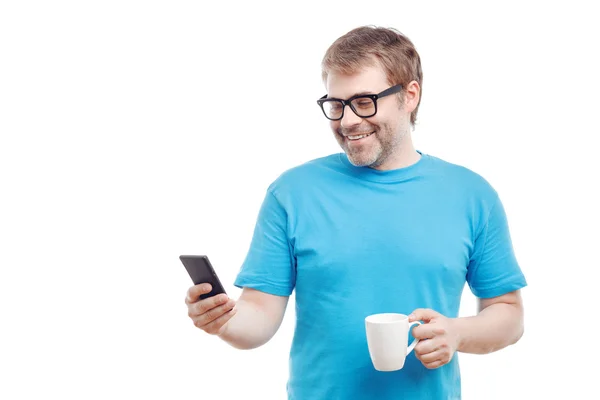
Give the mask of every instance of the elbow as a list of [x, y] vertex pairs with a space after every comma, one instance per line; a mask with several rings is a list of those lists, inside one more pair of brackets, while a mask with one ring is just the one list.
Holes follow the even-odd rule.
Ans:
[[267, 336], [263, 335], [249, 334], [247, 331], [243, 334], [238, 334], [227, 332], [219, 336], [220, 338], [232, 347], [239, 350], [250, 350], [258, 348], [264, 345], [271, 339], [272, 335]]
[[251, 336], [243, 335], [245, 336], [231, 335], [220, 335], [219, 337], [228, 344], [232, 347], [239, 350], [251, 350], [260, 347], [265, 344], [269, 340], [259, 340]]
[[514, 329], [513, 334], [510, 340], [509, 341], [508, 345], [513, 345], [515, 344], [523, 337], [524, 333], [524, 317], [522, 308], [519, 309], [518, 321]]
[[229, 343], [230, 346], [236, 349], [241, 350], [251, 350], [256, 348], [260, 346], [253, 346], [248, 344], [242, 343], [244, 344], [238, 343]]
[[514, 345], [523, 337], [524, 333], [524, 311], [522, 302], [519, 302], [513, 305], [514, 309], [514, 319], [515, 321], [513, 334], [511, 339], [509, 345]]
[[512, 345], [516, 344], [523, 336], [524, 334], [524, 325], [525, 324], [521, 323], [518, 328], [516, 333], [511, 344]]
[[232, 341], [227, 343], [235, 349], [242, 350], [252, 350], [260, 347], [266, 343], [267, 342], [260, 342], [240, 341]]

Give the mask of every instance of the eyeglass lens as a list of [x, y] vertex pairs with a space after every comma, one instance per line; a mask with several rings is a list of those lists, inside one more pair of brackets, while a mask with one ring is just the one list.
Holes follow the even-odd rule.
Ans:
[[[357, 98], [352, 100], [351, 105], [353, 110], [358, 116], [365, 117], [372, 116], [375, 112], [375, 104], [373, 99], [368, 97], [363, 98]], [[332, 119], [336, 119], [340, 118], [343, 112], [344, 105], [341, 101], [337, 100], [332, 100], [323, 102], [323, 108], [327, 117]]]

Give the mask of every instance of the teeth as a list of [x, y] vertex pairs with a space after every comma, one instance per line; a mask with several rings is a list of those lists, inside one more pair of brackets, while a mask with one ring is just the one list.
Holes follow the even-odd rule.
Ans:
[[348, 136], [348, 138], [352, 140], [356, 140], [361, 139], [370, 135], [371, 134], [362, 134], [364, 135]]

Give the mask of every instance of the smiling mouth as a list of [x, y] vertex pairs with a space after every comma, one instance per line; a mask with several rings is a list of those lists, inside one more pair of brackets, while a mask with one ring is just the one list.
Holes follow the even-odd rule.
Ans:
[[371, 136], [374, 132], [371, 132], [371, 133], [356, 135], [347, 135], [346, 138], [351, 141], [355, 141], [360, 140], [367, 137]]

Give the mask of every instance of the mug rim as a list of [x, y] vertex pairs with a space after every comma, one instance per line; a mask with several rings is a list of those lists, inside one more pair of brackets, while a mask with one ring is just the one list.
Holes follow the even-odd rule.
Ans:
[[[408, 320], [408, 315], [400, 313], [386, 312], [388, 313], [382, 313], [372, 314], [364, 318], [366, 323], [388, 324], [395, 323], [403, 321]], [[379, 320], [383, 317], [396, 317], [389, 320]]]

